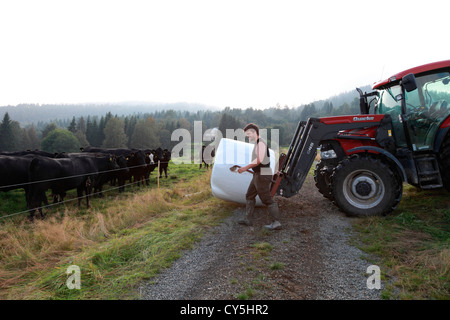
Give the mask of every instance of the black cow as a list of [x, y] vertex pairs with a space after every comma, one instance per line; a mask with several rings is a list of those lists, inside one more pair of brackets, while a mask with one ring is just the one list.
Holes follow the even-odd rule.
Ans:
[[208, 146], [203, 145], [202, 148], [202, 150], [200, 152], [200, 164], [199, 169], [201, 169], [204, 162], [206, 169], [208, 169], [210, 165], [212, 166], [214, 155], [215, 157], [215, 147], [213, 144], [209, 144]]
[[108, 156], [112, 159], [117, 163], [119, 169], [110, 170], [101, 174], [95, 182], [93, 186], [94, 190], [94, 194], [100, 196], [98, 197], [103, 197], [102, 189], [104, 184], [110, 181], [114, 182], [117, 178], [121, 182], [122, 180], [122, 186], [125, 182], [125, 176], [129, 171], [127, 164], [126, 158], [123, 156], [118, 156], [110, 154], [104, 153], [96, 153], [83, 152], [79, 153], [62, 153], [58, 154], [57, 158], [64, 158], [87, 157], [102, 157]]
[[121, 155], [120, 156], [116, 156], [116, 161], [118, 166], [121, 169], [114, 173], [111, 181], [115, 181], [117, 178], [119, 187], [119, 192], [123, 192], [126, 179], [127, 178], [129, 174], [129, 170], [127, 160], [125, 156]]
[[122, 155], [126, 156], [130, 154], [132, 151], [131, 149], [123, 148], [108, 148], [90, 147], [86, 147], [84, 148], [80, 148], [81, 153], [82, 152], [95, 153], [106, 153], [116, 155]]
[[23, 188], [27, 191], [28, 181], [28, 169], [31, 162], [32, 158], [28, 157], [10, 156], [0, 155], [0, 191], [6, 192], [11, 190]]
[[29, 205], [30, 207], [30, 220], [33, 220], [34, 216], [35, 210], [41, 206], [42, 199], [41, 195], [49, 189], [63, 196], [67, 190], [73, 189], [77, 188], [78, 206], [80, 206], [84, 191], [86, 195], [87, 207], [90, 207], [89, 197], [92, 187], [96, 182], [102, 172], [110, 170], [119, 169], [114, 159], [108, 156], [101, 156], [99, 157], [87, 157], [59, 158], [55, 159], [39, 157], [35, 158], [31, 161], [29, 169], [30, 185]]
[[130, 175], [130, 182], [132, 182], [132, 178], [134, 178], [134, 181], [139, 187], [141, 182], [144, 183], [146, 173], [147, 165], [146, 156], [143, 150], [137, 149], [132, 149], [132, 152], [131, 157], [129, 161]]
[[163, 171], [165, 174], [166, 179], [168, 176], [167, 172], [169, 163], [171, 159], [171, 152], [167, 149], [163, 149], [159, 148], [155, 150], [156, 158], [157, 158], [156, 163], [159, 161], [159, 177], [162, 178]]
[[0, 152], [0, 155], [15, 156], [28, 156], [30, 155], [47, 157], [52, 158], [56, 157], [57, 153], [50, 153], [45, 151], [37, 150], [28, 150], [26, 151], [22, 151], [4, 152]]
[[145, 174], [144, 176], [147, 187], [150, 183], [149, 180], [151, 172], [153, 172], [157, 166], [157, 162], [156, 151], [152, 149], [146, 149], [144, 150], [145, 154], [145, 158], [147, 166], [145, 170]]
[[[11, 190], [20, 189], [24, 188], [25, 194], [25, 199], [27, 204], [27, 208], [29, 208], [29, 167], [31, 162], [35, 156], [8, 156], [0, 155], [0, 192], [6, 192]], [[39, 195], [46, 206], [48, 203], [44, 192]], [[45, 217], [41, 209], [39, 211], [43, 219]]]
[[144, 152], [138, 149], [114, 148], [103, 148], [89, 147], [80, 149], [84, 152], [104, 153], [116, 155], [117, 157], [122, 156], [126, 158], [129, 171], [123, 174], [119, 181], [119, 192], [124, 192], [124, 185], [126, 180], [132, 181], [137, 182], [140, 186], [140, 182], [144, 180], [145, 172], [147, 165]]

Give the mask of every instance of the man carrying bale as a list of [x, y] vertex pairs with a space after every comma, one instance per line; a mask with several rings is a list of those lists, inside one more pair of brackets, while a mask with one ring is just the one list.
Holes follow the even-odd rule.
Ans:
[[279, 213], [278, 204], [273, 199], [270, 193], [270, 188], [272, 176], [270, 169], [269, 174], [266, 172], [261, 172], [261, 168], [270, 168], [270, 158], [269, 149], [266, 141], [259, 137], [259, 128], [255, 123], [250, 123], [245, 126], [244, 131], [250, 142], [254, 142], [255, 144], [252, 155], [252, 162], [244, 167], [239, 168], [238, 172], [242, 173], [250, 169], [254, 171], [253, 177], [246, 194], [246, 210], [245, 215], [238, 223], [249, 226], [253, 217], [256, 202], [255, 199], [258, 194], [263, 204], [267, 206], [270, 215], [273, 220], [271, 224], [263, 226], [269, 230], [274, 230], [281, 229], [281, 224], [279, 221]]

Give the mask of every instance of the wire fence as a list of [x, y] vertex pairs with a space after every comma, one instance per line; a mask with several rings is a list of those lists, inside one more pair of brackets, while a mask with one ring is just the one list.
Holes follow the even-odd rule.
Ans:
[[[43, 183], [46, 182], [50, 182], [74, 178], [86, 176], [89, 176], [101, 174], [127, 170], [127, 169], [131, 169], [143, 167], [147, 167], [149, 165], [147, 164], [143, 165], [140, 165], [134, 166], [115, 169], [98, 171], [76, 175], [63, 176], [63, 177], [48, 179], [39, 180], [21, 183], [17, 184], [13, 184], [4, 186], [0, 186], [0, 189], [18, 188], [33, 184]], [[167, 162], [159, 162], [162, 163], [169, 163]]]
[[[84, 199], [89, 196], [90, 197], [109, 192], [119, 189], [135, 185], [140, 183], [146, 180], [146, 178], [142, 179], [115, 187], [81, 196], [73, 198], [42, 206], [36, 207], [18, 212], [6, 215], [0, 216], [0, 220], [12, 217], [32, 211], [40, 210], [49, 208], [54, 206], [63, 204]], [[34, 181], [31, 181], [26, 183], [14, 184], [5, 186], [1, 186], [0, 189], [4, 189], [8, 188], [19, 189], [28, 185], [40, 183], [51, 182], [59, 180], [63, 180], [85, 176], [89, 176], [108, 173], [127, 170], [128, 169], [140, 168], [149, 166], [146, 164], [144, 165], [140, 165], [122, 168], [108, 170], [88, 173], [76, 175], [66, 176], [61, 177], [57, 178]], [[159, 166], [163, 163], [169, 163], [169, 161], [159, 161]], [[160, 167], [155, 163], [156, 167], [154, 168], [156, 169]]]
[[134, 182], [133, 182], [116, 187], [108, 188], [110, 189], [100, 191], [98, 192], [90, 193], [89, 195], [85, 195], [78, 197], [73, 198], [42, 206], [38, 207], [36, 207], [18, 212], [6, 215], [0, 217], [0, 220], [6, 218], [11, 217], [22, 214], [27, 213], [38, 210], [45, 209], [55, 206], [67, 203], [84, 199], [88, 196], [90, 197], [105, 193], [125, 187], [137, 184], [141, 182], [142, 181], [136, 181]]

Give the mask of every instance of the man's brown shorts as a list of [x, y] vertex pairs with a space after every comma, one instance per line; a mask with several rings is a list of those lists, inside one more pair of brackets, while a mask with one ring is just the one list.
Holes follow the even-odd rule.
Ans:
[[270, 190], [272, 175], [263, 175], [262, 176], [260, 172], [256, 172], [253, 174], [253, 178], [248, 188], [246, 195], [246, 200], [254, 200], [258, 194], [263, 204], [267, 205], [267, 206], [274, 203], [274, 201], [270, 194]]

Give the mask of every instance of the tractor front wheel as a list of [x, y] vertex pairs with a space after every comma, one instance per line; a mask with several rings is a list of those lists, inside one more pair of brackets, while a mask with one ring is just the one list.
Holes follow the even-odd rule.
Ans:
[[317, 163], [314, 173], [314, 178], [315, 184], [318, 189], [319, 192], [326, 198], [332, 201], [333, 200], [333, 196], [331, 192], [330, 183], [330, 178], [332, 171], [331, 167], [326, 166], [324, 162], [322, 160]]
[[401, 198], [402, 188], [402, 184], [388, 165], [382, 162], [381, 159], [364, 154], [365, 155], [354, 155], [341, 161], [334, 171], [331, 177], [331, 186], [334, 202], [340, 209], [349, 215], [354, 216], [365, 216], [384, 215], [395, 209]]

